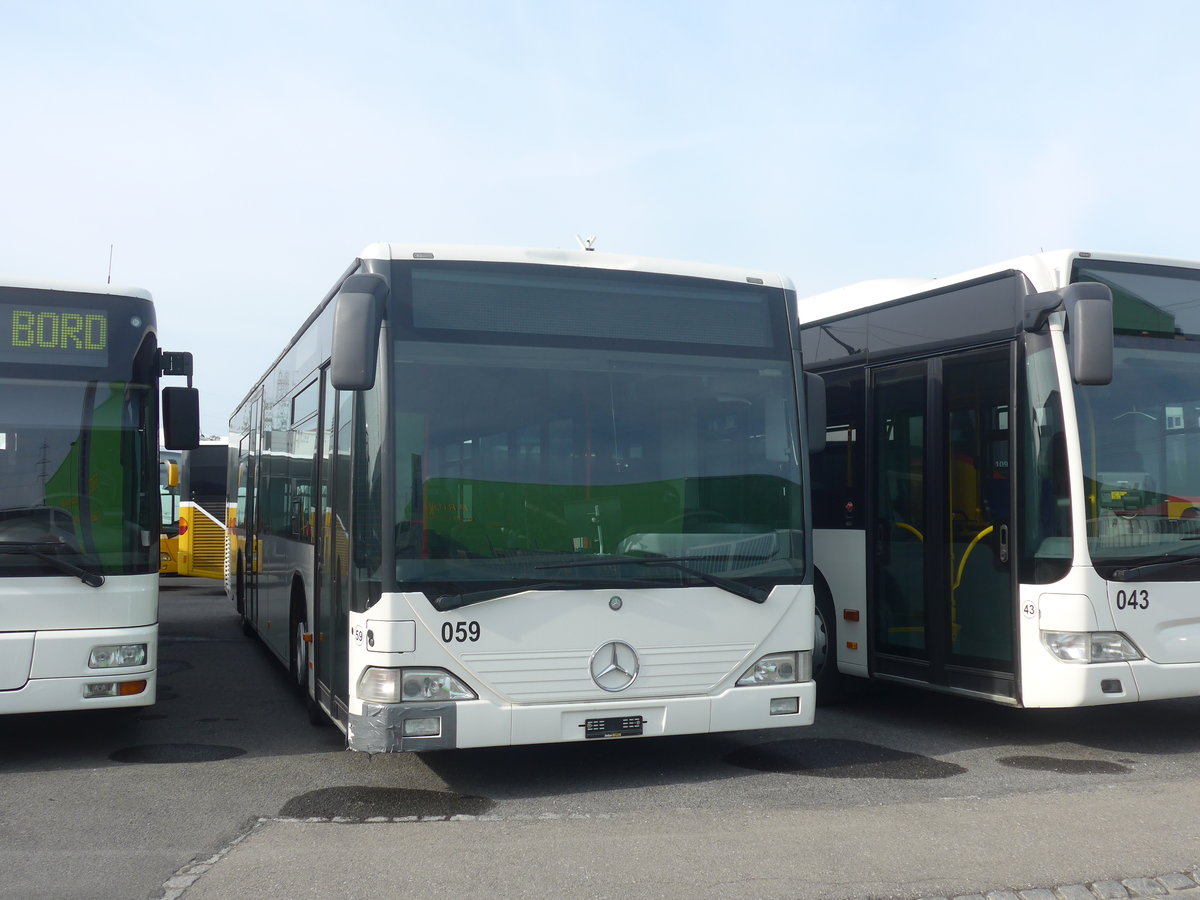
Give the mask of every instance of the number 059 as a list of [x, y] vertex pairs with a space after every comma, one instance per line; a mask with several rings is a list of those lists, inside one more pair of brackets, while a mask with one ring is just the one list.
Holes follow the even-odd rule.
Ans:
[[441, 639], [446, 643], [470, 641], [474, 642], [479, 640], [481, 633], [480, 625], [478, 621], [456, 623], [444, 622], [441, 628]]

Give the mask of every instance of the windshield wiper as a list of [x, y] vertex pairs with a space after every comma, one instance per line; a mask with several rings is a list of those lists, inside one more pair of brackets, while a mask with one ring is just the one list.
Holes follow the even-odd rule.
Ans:
[[593, 560], [577, 561], [558, 564], [541, 565], [535, 568], [544, 569], [603, 566], [618, 566], [628, 564], [635, 564], [654, 567], [663, 567], [675, 569], [735, 595], [759, 604], [764, 603], [768, 596], [768, 592], [739, 581], [710, 574], [685, 563], [703, 560], [705, 557], [637, 557], [624, 556]]
[[1185, 565], [1200, 563], [1200, 555], [1188, 555], [1174, 558], [1160, 562], [1140, 565], [1128, 568], [1116, 569], [1111, 577], [1119, 581], [1130, 581], [1143, 576], [1150, 575]]
[[42, 542], [0, 542], [0, 553], [23, 553], [45, 562], [64, 573], [78, 577], [82, 582], [92, 587], [98, 588], [106, 582], [103, 574], [85, 569], [47, 551], [58, 550], [64, 546], [61, 542], [53, 541]]
[[[443, 594], [430, 601], [437, 610], [445, 612], [478, 603], [515, 595], [524, 592], [551, 589], [590, 587], [613, 587], [616, 583], [608, 580], [596, 581], [577, 579], [553, 579], [535, 583], [515, 583], [509, 586], [454, 594]], [[651, 587], [659, 584], [647, 581], [622, 580], [619, 586]]]

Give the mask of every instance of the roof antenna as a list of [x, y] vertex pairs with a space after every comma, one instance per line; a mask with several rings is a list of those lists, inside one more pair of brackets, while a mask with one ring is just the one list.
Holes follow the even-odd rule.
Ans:
[[107, 283], [111, 285], [111, 277], [113, 254], [113, 249], [114, 245], [110, 242], [110, 253], [108, 266]]
[[597, 238], [595, 235], [585, 240], [582, 236], [577, 234], [577, 240], [582, 250], [587, 251], [594, 251]]

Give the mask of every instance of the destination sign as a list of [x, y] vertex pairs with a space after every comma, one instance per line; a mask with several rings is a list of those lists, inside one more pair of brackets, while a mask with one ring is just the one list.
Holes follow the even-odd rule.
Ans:
[[107, 313], [101, 310], [28, 305], [0, 304], [0, 361], [7, 362], [80, 366], [107, 366], [109, 357], [109, 330]]

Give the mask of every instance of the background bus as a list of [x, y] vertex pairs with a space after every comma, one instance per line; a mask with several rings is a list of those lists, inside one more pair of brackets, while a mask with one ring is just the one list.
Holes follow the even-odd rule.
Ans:
[[179, 489], [179, 509], [177, 525], [177, 574], [222, 579], [225, 575], [226, 554], [226, 479], [229, 451], [227, 439], [203, 440], [198, 447], [184, 451], [180, 462]]
[[189, 354], [164, 354], [157, 347], [155, 315], [150, 295], [138, 289], [7, 280], [0, 284], [0, 487], [5, 504], [0, 511], [0, 714], [151, 704], [155, 700], [157, 653], [159, 495], [157, 490], [160, 374], [187, 375], [189, 387], [163, 389], [163, 421], [166, 445], [180, 448], [198, 439], [198, 413]]
[[374, 752], [569, 741], [802, 725], [812, 722], [814, 685], [809, 677], [813, 616], [804, 484], [794, 292], [785, 278], [747, 271], [593, 253], [374, 244], [355, 261], [232, 416], [230, 593], [244, 621], [290, 668], [316, 717], [327, 715], [346, 731], [350, 748]]
[[805, 364], [825, 377], [828, 389], [827, 447], [814, 457], [813, 509], [820, 627], [815, 666], [822, 696], [834, 694], [845, 674], [891, 679], [1028, 707], [1066, 707], [1200, 695], [1200, 623], [1195, 600], [1200, 564], [1195, 498], [1200, 497], [1200, 269], [1196, 263], [1114, 254], [1062, 251], [1031, 256], [936, 281], [868, 282], [800, 301]]
[[174, 575], [178, 573], [180, 461], [182, 457], [182, 451], [159, 448], [160, 505], [161, 509], [160, 526], [160, 575]]

